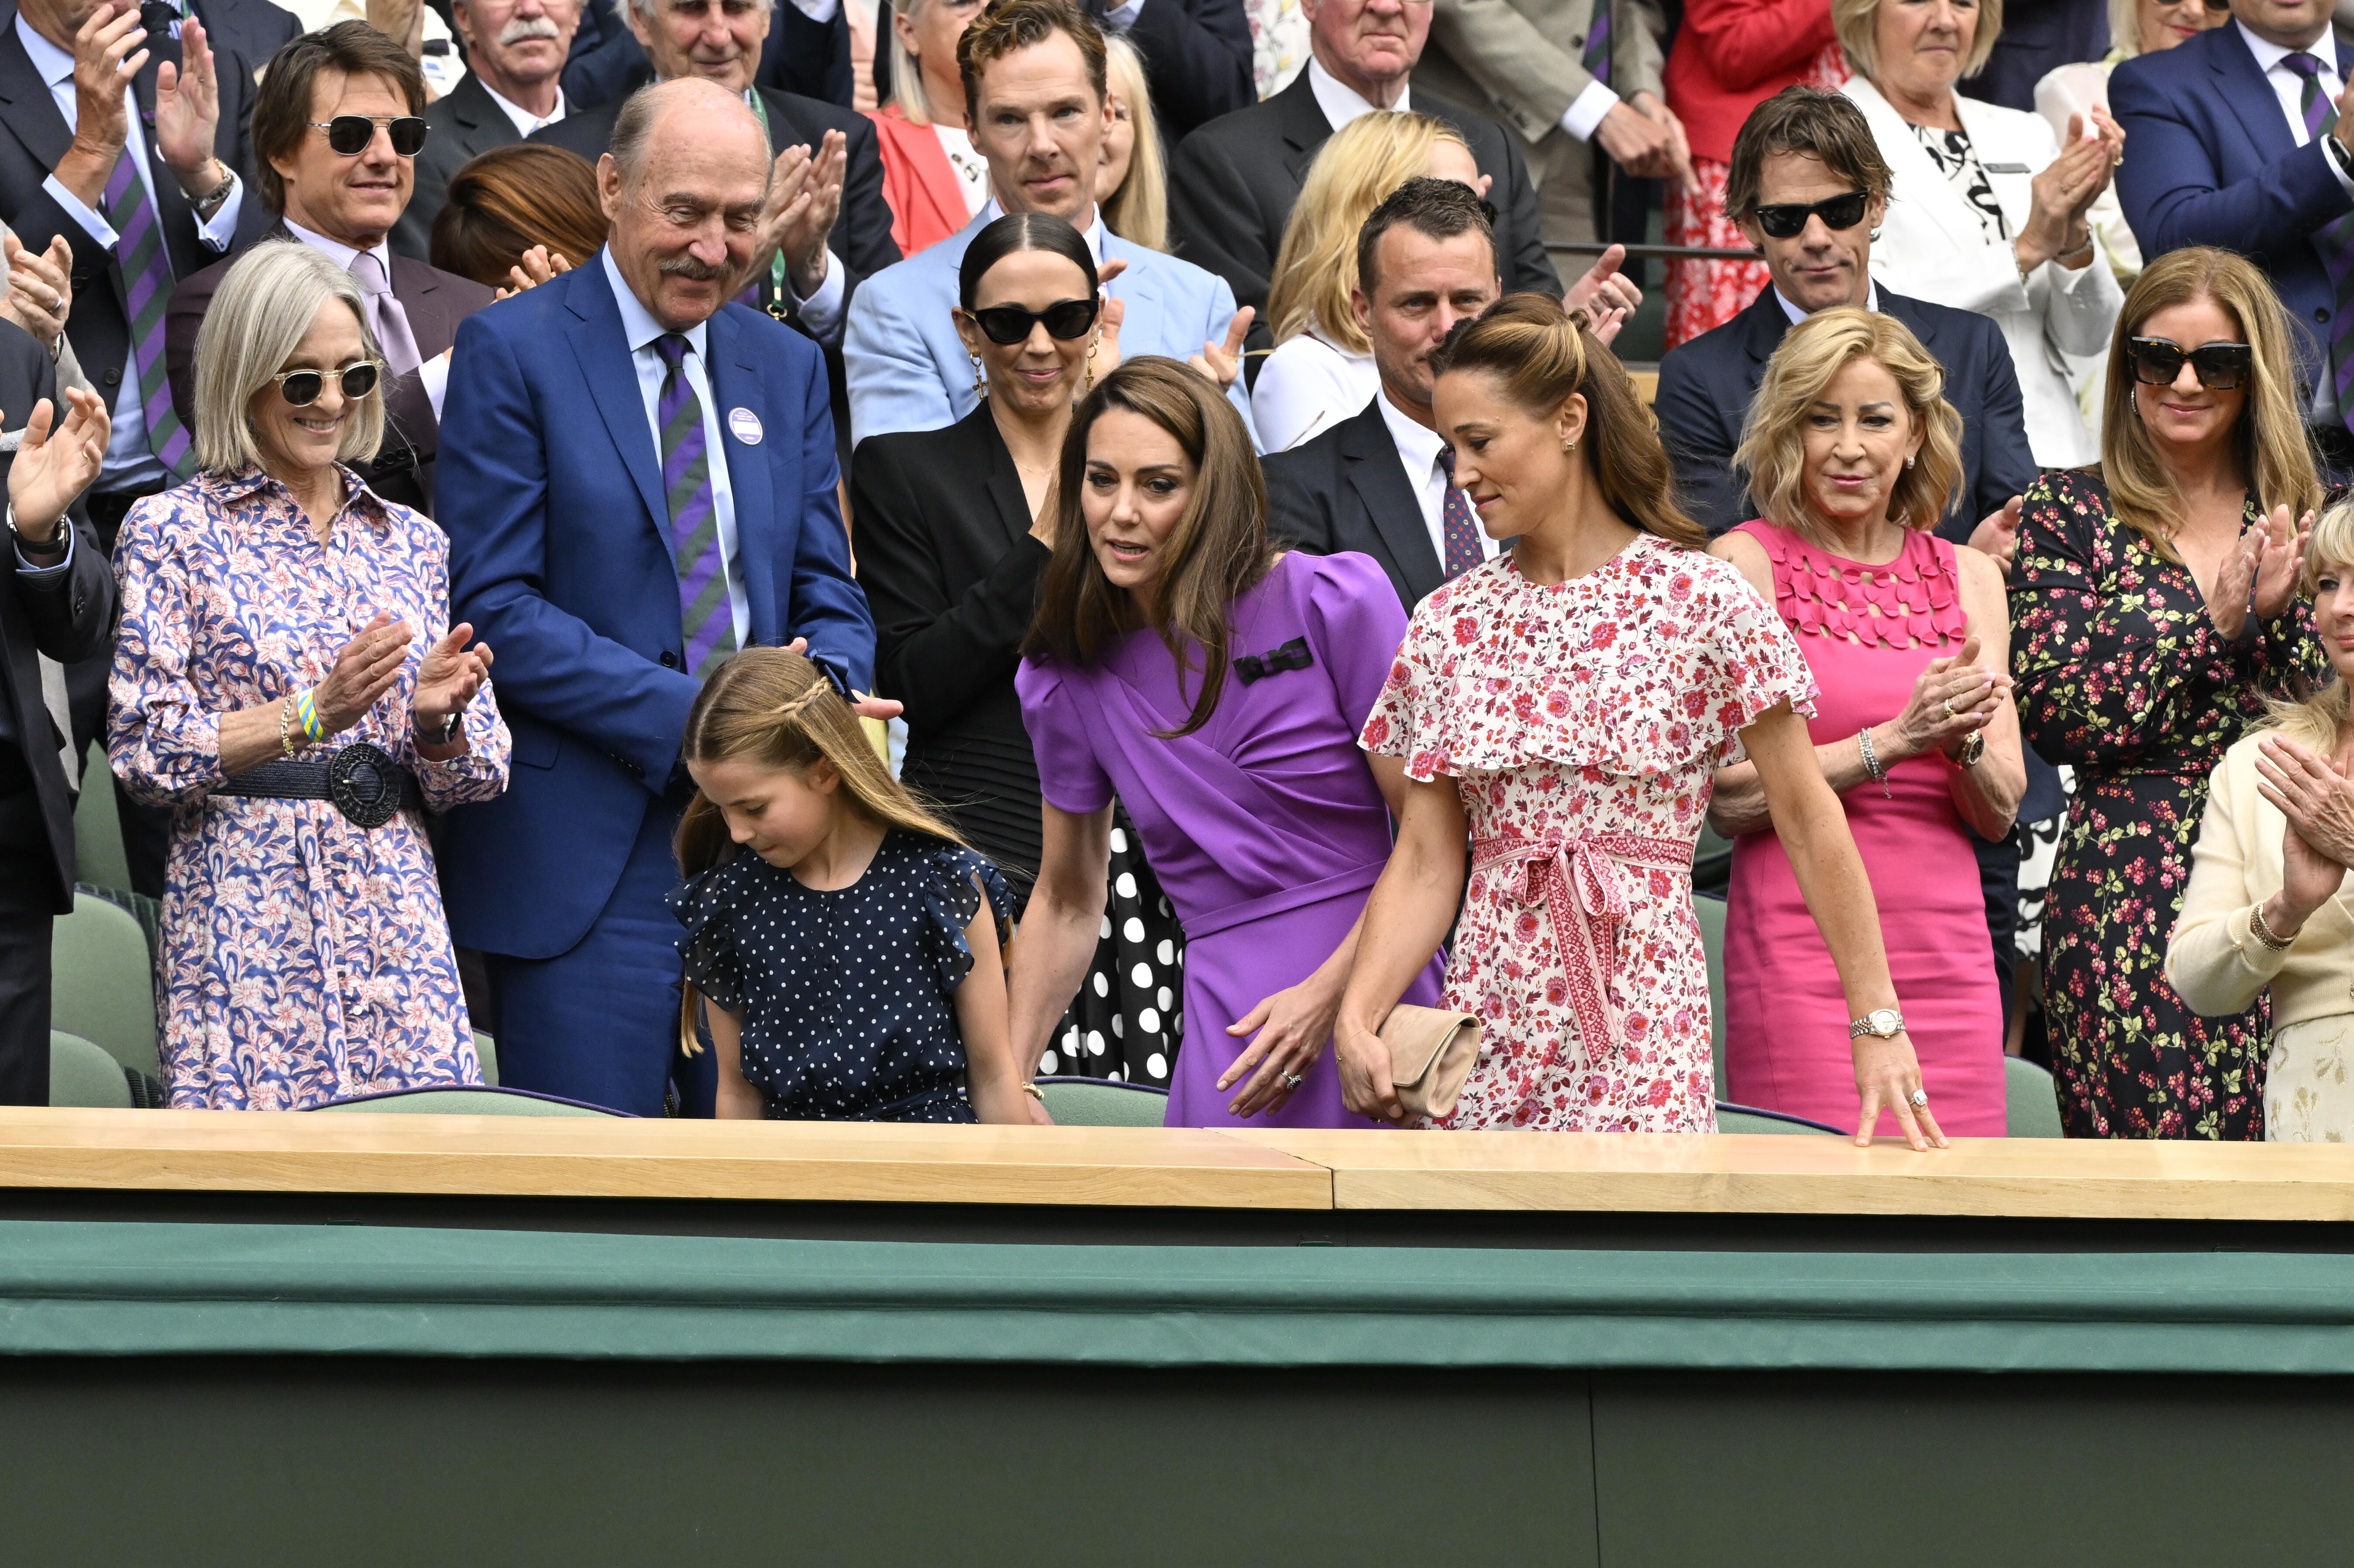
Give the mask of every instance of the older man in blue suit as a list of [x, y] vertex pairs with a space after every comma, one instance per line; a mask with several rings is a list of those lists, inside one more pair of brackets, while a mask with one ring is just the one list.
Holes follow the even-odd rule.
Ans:
[[2147, 260], [2188, 245], [2217, 246], [2246, 254], [2266, 271], [2298, 330], [2301, 372], [2313, 387], [2309, 406], [2317, 433], [2338, 468], [2354, 456], [2348, 418], [2354, 411], [2354, 134], [2349, 83], [2354, 55], [2332, 37], [2332, 0], [2232, 0], [2232, 23], [2120, 64], [2110, 81], [2110, 104], [2128, 140], [2115, 182], [2122, 207]]
[[[875, 631], [847, 558], [824, 366], [817, 346], [760, 313], [727, 302], [742, 281], [770, 169], [764, 131], [739, 97], [694, 78], [643, 90], [624, 109], [598, 174], [611, 238], [595, 260], [467, 322], [458, 338], [443, 419], [441, 523], [451, 536], [453, 610], [501, 651], [500, 700], [515, 736], [514, 780], [502, 800], [453, 813], [440, 863], [457, 941], [487, 956], [504, 1083], [643, 1114], [660, 1113], [672, 1071], [681, 973], [665, 896], [676, 883], [668, 841], [692, 789], [677, 758], [685, 718], [705, 673], [736, 647], [797, 641], [854, 689], [870, 684]], [[706, 1052], [678, 1076], [685, 1108], [707, 1107]]]
[[994, 197], [963, 231], [867, 280], [851, 303], [844, 348], [854, 443], [871, 434], [943, 428], [970, 414], [978, 398], [974, 366], [953, 326], [961, 258], [980, 229], [1006, 212], [1038, 211], [1064, 217], [1087, 239], [1108, 287], [1107, 331], [1116, 329], [1121, 358], [1161, 355], [1212, 364], [1248, 425], [1247, 394], [1233, 372], [1249, 318], [1238, 320], [1231, 289], [1214, 273], [1108, 234], [1094, 197], [1101, 140], [1113, 120], [1105, 88], [1103, 34], [1071, 0], [999, 0], [964, 32], [958, 48], [972, 139], [989, 163]]

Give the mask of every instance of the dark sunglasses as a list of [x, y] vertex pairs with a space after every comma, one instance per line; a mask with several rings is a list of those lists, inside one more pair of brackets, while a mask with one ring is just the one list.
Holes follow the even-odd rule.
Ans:
[[377, 126], [387, 129], [394, 152], [402, 156], [415, 157], [425, 143], [429, 127], [421, 117], [406, 116], [377, 119], [358, 115], [337, 115], [326, 122], [306, 122], [309, 126], [327, 131], [330, 148], [342, 156], [357, 156], [366, 151], [372, 142]]
[[1094, 324], [1099, 311], [1099, 299], [1091, 297], [1057, 302], [1036, 313], [1016, 305], [1001, 305], [967, 313], [990, 341], [1004, 347], [1025, 342], [1035, 324], [1043, 322], [1051, 337], [1066, 342], [1084, 336]]
[[1779, 239], [1788, 239], [1802, 233], [1811, 217], [1819, 216], [1828, 228], [1836, 232], [1850, 229], [1864, 220], [1869, 200], [1867, 192], [1854, 191], [1811, 204], [1778, 204], [1753, 208], [1755, 217], [1765, 235]]
[[2129, 340], [2128, 353], [2136, 380], [2145, 385], [2169, 386], [2175, 383], [2186, 360], [2191, 366], [2200, 386], [2211, 390], [2230, 390], [2242, 387], [2252, 367], [2252, 350], [2248, 344], [2210, 344], [2188, 352], [2168, 339], [2137, 337]]
[[375, 390], [380, 378], [380, 367], [374, 362], [359, 361], [333, 371], [304, 369], [279, 373], [271, 378], [278, 383], [285, 402], [297, 408], [312, 405], [322, 395], [327, 377], [334, 376], [346, 400], [364, 399]]

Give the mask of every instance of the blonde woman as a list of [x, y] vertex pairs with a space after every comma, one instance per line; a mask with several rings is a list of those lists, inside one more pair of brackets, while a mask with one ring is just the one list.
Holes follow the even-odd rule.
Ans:
[[1103, 137], [1097, 197], [1108, 230], [1135, 244], [1163, 252], [1169, 250], [1166, 180], [1161, 137], [1140, 52], [1123, 35], [1107, 34], [1107, 88], [1113, 116], [1112, 129]]
[[349, 465], [375, 454], [384, 435], [383, 363], [352, 275], [305, 244], [258, 245], [228, 270], [197, 337], [194, 480], [131, 507], [113, 556], [123, 602], [110, 691], [110, 765], [134, 800], [175, 808], [162, 916], [163, 1054], [174, 1107], [296, 1109], [387, 1088], [480, 1083], [480, 1073], [422, 812], [497, 796], [507, 784], [510, 740], [486, 688], [492, 652], [448, 622], [447, 540], [429, 520], [370, 493]]
[[[1816, 313], [1791, 330], [1769, 362], [1737, 455], [1760, 516], [1719, 538], [1712, 552], [1735, 565], [1792, 633], [1820, 694], [1808, 727], [1822, 773], [1838, 794], [1881, 909], [1889, 964], [1939, 1124], [1951, 1135], [2004, 1135], [2003, 1006], [1971, 835], [1997, 842], [2009, 832], [2026, 778], [2007, 670], [2008, 625], [2001, 573], [1990, 558], [1933, 534], [1961, 486], [1960, 418], [1943, 396], [1943, 371], [1906, 326], [1893, 316], [1841, 307]], [[1756, 763], [1745, 759], [1717, 770], [1709, 821], [1734, 844], [1726, 942], [1725, 1068], [1732, 1100], [1841, 1124], [1855, 1115], [1853, 1068], [1840, 1041], [1847, 998], [1769, 810]]]
[[2306, 545], [2304, 579], [2317, 631], [2335, 675], [2317, 694], [2275, 707], [2271, 724], [2232, 746], [2213, 773], [2182, 912], [2168, 951], [2166, 975], [2190, 1008], [2211, 1017], [2242, 1014], [2263, 995], [2270, 998], [2272, 1037], [2263, 1088], [2264, 1137], [2271, 1141], [2345, 1141], [2354, 1137], [2354, 916], [2344, 877], [2354, 858], [2354, 705], [2349, 705], [2349, 677], [2354, 675], [2354, 503], [2340, 502], [2320, 518]]
[[2052, 351], [2081, 355], [2102, 352], [2120, 302], [2120, 285], [2099, 257], [2087, 214], [2123, 154], [2124, 134], [2102, 109], [2091, 110], [2058, 139], [2038, 116], [1960, 96], [1956, 83], [1983, 68], [2001, 27], [2002, 0], [1831, 0], [1835, 33], [1856, 75], [1840, 90], [1861, 107], [1893, 175], [1891, 199], [1870, 260], [1874, 278], [1895, 292], [1985, 314], [2003, 328], [2020, 385], [2026, 429], [2036, 463], [2050, 470], [2095, 461], [2100, 449], [2078, 408], [2064, 366]]
[[2263, 1136], [2262, 1081], [2269, 1022], [2263, 998], [2232, 1017], [2200, 1018], [2163, 973], [2165, 936], [2174, 927], [2211, 773], [2224, 752], [2266, 715], [2268, 704], [2328, 674], [2309, 612], [2296, 592], [2304, 525], [2323, 495], [2303, 426], [2288, 323], [2264, 276], [2229, 252], [2198, 247], [2171, 252], [2146, 269], [2125, 302], [2109, 357], [2101, 469], [2045, 476], [2025, 496], [2010, 585], [2017, 701], [2027, 741], [2046, 759], [2076, 768], [2076, 789], [2057, 853], [2043, 919], [2045, 1009], [2064, 1128], [2070, 1136], [2257, 1139]]
[[884, 173], [885, 196], [894, 217], [892, 238], [908, 258], [964, 228], [991, 198], [986, 163], [967, 134], [965, 95], [957, 63], [957, 43], [966, 28], [983, 8], [982, 0], [893, 0], [888, 46], [893, 99], [868, 116], [876, 127]]

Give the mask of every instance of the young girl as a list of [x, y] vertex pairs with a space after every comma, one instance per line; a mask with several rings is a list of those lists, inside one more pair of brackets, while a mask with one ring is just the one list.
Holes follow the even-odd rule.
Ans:
[[1011, 1048], [999, 924], [1010, 918], [1011, 897], [996, 869], [887, 774], [845, 702], [808, 659], [776, 648], [740, 652], [712, 673], [690, 712], [681, 753], [700, 790], [684, 816], [675, 847], [686, 885], [673, 898], [687, 981], [681, 1030], [693, 1053], [697, 1003], [704, 1001], [718, 1057], [718, 1117], [1019, 1123], [1031, 1121]]

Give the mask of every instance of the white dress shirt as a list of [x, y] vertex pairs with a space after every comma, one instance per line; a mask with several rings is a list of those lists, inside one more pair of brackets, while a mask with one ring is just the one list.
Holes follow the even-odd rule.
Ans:
[[[739, 560], [731, 479], [717, 404], [705, 363], [707, 322], [681, 334], [691, 346], [681, 365], [700, 401], [717, 532], [737, 646], [745, 647], [750, 630], [749, 607]], [[667, 331], [639, 301], [619, 271], [609, 249], [599, 252], [600, 261], [618, 304], [659, 465], [662, 439], [658, 411], [661, 387], [668, 367], [653, 345]], [[673, 547], [668, 516], [659, 518], [666, 548]]]
[[[285, 228], [296, 238], [329, 258], [342, 270], [350, 272], [353, 261], [362, 253], [358, 249], [306, 228], [289, 218], [281, 218]], [[419, 374], [438, 427], [451, 367], [451, 352], [445, 351], [419, 364]], [[389, 287], [393, 273], [392, 254], [387, 242], [380, 241], [367, 252], [376, 257]]]
[[[1371, 102], [1335, 78], [1312, 55], [1306, 69], [1313, 97], [1335, 132], [1362, 114], [1381, 111], [1381, 107]], [[1387, 108], [1397, 112], [1412, 111], [1410, 85], [1402, 90], [1396, 101]]]
[[[1802, 310], [1783, 294], [1776, 286], [1773, 290], [1776, 299], [1792, 325], [1796, 325], [1807, 320], [1810, 313]], [[1867, 298], [1863, 307], [1869, 313], [1879, 313], [1881, 309], [1878, 297], [1876, 281], [1868, 281]]]
[[567, 112], [567, 101], [559, 85], [552, 112], [542, 117], [505, 98], [477, 74], [482, 86], [514, 127], [519, 136], [527, 138], [536, 130], [564, 120]]
[[[1439, 458], [1447, 444], [1437, 432], [1410, 418], [1396, 408], [1385, 393], [1379, 398], [1379, 407], [1398, 451], [1406, 480], [1415, 492], [1436, 556], [1443, 572], [1447, 557], [1443, 507], [1448, 479]], [[1492, 559], [1499, 552], [1500, 543], [1479, 528], [1476, 513], [1472, 520], [1479, 537], [1481, 561]]]
[[[2305, 79], [2281, 63], [2293, 53], [2309, 53], [2321, 63], [2321, 69], [2314, 79], [2321, 94], [2334, 105], [2346, 85], [2338, 69], [2337, 47], [2333, 34], [2327, 30], [2305, 50], [2294, 50], [2259, 37], [2235, 18], [2232, 25], [2236, 27], [2278, 100], [2296, 143], [2301, 147], [2310, 143], [2302, 106]], [[2325, 160], [2339, 185], [2354, 195], [2354, 180], [2334, 157]]]
[[[1098, 221], [1099, 207], [1091, 206], [1086, 224], [1078, 226], [1078, 231], [1093, 257], [1099, 273], [1104, 264], [1103, 233], [1105, 228]], [[983, 226], [1006, 215], [1002, 203], [993, 194], [979, 217]]]
[[[148, 440], [133, 342], [128, 349], [111, 417], [110, 441], [96, 490], [116, 491], [168, 481], [170, 476], [154, 456]], [[52, 97], [69, 131], [78, 130], [78, 98], [73, 79], [74, 58], [35, 31], [19, 13], [13, 26], [37, 73], [50, 88]], [[50, 174], [42, 187], [102, 250], [111, 253], [119, 237], [102, 215], [92, 210]], [[136, 172], [161, 222], [161, 208], [142, 125], [142, 112], [129, 86], [124, 90], [129, 135], [127, 143]], [[209, 219], [199, 223], [199, 239], [211, 251], [226, 252], [233, 239], [245, 193], [239, 181]]]

